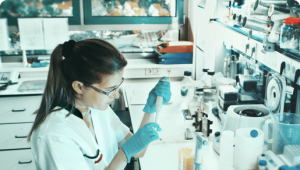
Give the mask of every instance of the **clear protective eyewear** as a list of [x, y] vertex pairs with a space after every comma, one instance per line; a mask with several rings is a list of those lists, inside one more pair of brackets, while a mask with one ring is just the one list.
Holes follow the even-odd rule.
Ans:
[[89, 87], [90, 87], [96, 91], [105, 95], [108, 96], [108, 97], [116, 91], [117, 91], [120, 86], [121, 86], [124, 81], [124, 79], [122, 76], [122, 80], [120, 84], [116, 87], [108, 91], [100, 89], [88, 84], [85, 84]]

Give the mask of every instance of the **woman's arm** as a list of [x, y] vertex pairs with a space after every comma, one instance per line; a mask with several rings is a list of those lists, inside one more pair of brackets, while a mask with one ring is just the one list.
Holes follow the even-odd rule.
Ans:
[[124, 169], [127, 164], [127, 158], [121, 147], [119, 150], [107, 168], [104, 169], [107, 170], [124, 170]]
[[[144, 113], [144, 116], [141, 123], [139, 128], [140, 128], [147, 124], [151, 122], [154, 122], [155, 114], [151, 113]], [[124, 140], [123, 140], [118, 143], [120, 149], [121, 147], [121, 145], [125, 143], [133, 134], [130, 131], [127, 136], [126, 136]], [[139, 153], [135, 155], [134, 154], [134, 158], [139, 158], [143, 157], [146, 151], [147, 147], [144, 149]]]

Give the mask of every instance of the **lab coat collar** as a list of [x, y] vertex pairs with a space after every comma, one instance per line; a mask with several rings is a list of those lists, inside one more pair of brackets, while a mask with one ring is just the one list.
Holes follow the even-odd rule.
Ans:
[[73, 112], [72, 114], [81, 119], [83, 119], [82, 113], [81, 113], [78, 109], [71, 105], [66, 103], [67, 102], [63, 102], [60, 104], [60, 108], [61, 107], [70, 112], [71, 112], [72, 108], [74, 107]]

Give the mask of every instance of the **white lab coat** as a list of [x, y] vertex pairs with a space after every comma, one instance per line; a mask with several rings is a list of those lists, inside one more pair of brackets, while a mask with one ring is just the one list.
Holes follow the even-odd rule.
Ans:
[[[73, 114], [67, 117], [65, 116], [70, 112], [65, 109], [51, 113], [40, 127], [34, 131], [31, 137], [31, 148], [35, 161], [37, 170], [55, 169], [64, 170], [88, 170], [92, 169], [101, 170], [105, 169], [110, 163], [118, 151], [118, 143], [125, 138], [130, 131], [120, 120], [109, 106], [108, 109], [104, 111], [93, 109], [91, 109], [92, 119], [97, 140], [97, 144], [95, 139], [85, 123], [80, 117]], [[99, 163], [95, 163], [95, 161], [100, 160], [102, 154], [102, 158]], [[88, 158], [85, 155], [96, 158]], [[99, 148], [99, 153], [97, 156], [97, 151]]]

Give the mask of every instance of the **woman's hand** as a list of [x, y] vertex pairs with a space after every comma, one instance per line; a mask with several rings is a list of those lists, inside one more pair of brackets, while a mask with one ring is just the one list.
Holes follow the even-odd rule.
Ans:
[[[131, 137], [121, 146], [127, 158], [127, 162], [129, 163], [132, 156], [140, 152], [145, 148], [153, 141], [159, 139], [159, 136], [157, 132], [162, 130], [161, 129], [160, 126], [156, 123], [149, 123], [142, 127]], [[155, 126], [157, 129], [157, 131], [154, 129]]]
[[[149, 113], [155, 113], [156, 111], [155, 107], [157, 96], [162, 96], [163, 98], [163, 104], [165, 104], [169, 102], [171, 97], [170, 82], [166, 81], [159, 81], [156, 85], [150, 92], [148, 97], [147, 102], [143, 110], [144, 112]], [[166, 80], [166, 77], [161, 78], [165, 80]]]

